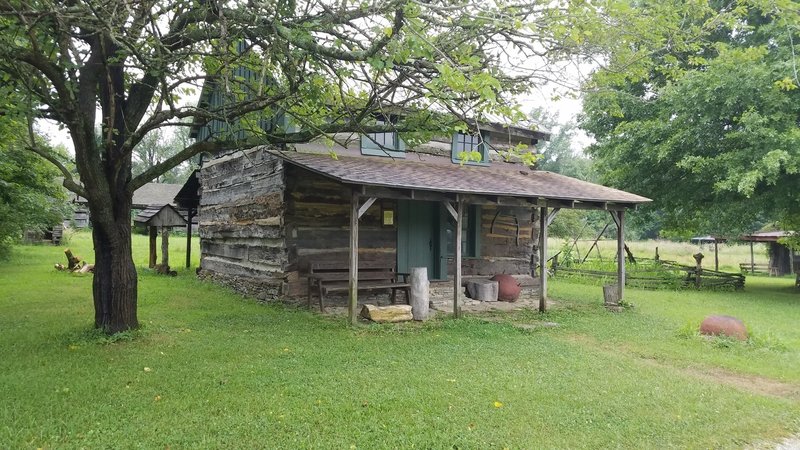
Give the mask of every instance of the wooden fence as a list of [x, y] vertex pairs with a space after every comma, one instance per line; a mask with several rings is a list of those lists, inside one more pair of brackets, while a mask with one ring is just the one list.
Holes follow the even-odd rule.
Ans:
[[[658, 260], [639, 258], [637, 263], [628, 263], [626, 273], [626, 286], [637, 287], [648, 289], [674, 289], [689, 288], [731, 290], [743, 289], [745, 284], [745, 276], [739, 273], [729, 273], [680, 264], [673, 261]], [[606, 271], [601, 269], [581, 268], [581, 266], [594, 266], [591, 261], [589, 264], [579, 264], [568, 266], [558, 266], [557, 262], [552, 268], [553, 274], [557, 276], [562, 275], [572, 278], [584, 279], [602, 282], [614, 282], [617, 276], [616, 271]]]

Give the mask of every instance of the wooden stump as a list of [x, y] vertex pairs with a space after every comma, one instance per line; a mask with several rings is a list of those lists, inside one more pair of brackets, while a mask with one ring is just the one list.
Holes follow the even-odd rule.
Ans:
[[417, 267], [410, 269], [409, 283], [411, 284], [410, 290], [409, 303], [412, 308], [413, 318], [415, 320], [422, 321], [427, 319], [429, 314], [429, 283], [426, 267]]
[[603, 286], [604, 304], [606, 306], [619, 306], [619, 296], [618, 285], [614, 284], [613, 284]]
[[68, 248], [64, 250], [64, 252], [68, 261], [67, 269], [71, 271], [72, 271], [79, 268], [80, 259], [73, 255], [73, 254], [69, 248]]
[[361, 316], [372, 321], [380, 323], [389, 323], [407, 321], [413, 320], [412, 309], [411, 305], [393, 305], [381, 307], [369, 304], [365, 304], [361, 311]]
[[486, 302], [494, 302], [498, 300], [499, 284], [497, 281], [486, 280], [480, 279], [482, 280], [471, 280], [466, 283], [466, 290], [467, 296], [473, 299]]

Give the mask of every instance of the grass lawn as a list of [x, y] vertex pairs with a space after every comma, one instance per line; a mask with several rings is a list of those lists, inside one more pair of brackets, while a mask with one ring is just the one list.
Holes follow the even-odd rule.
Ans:
[[[54, 272], [51, 265], [64, 259], [60, 247], [19, 246], [11, 260], [0, 264], [0, 447], [7, 448], [189, 447], [348, 448], [661, 448], [665, 447], [730, 448], [775, 441], [800, 430], [800, 299], [790, 279], [748, 278], [746, 292], [685, 292], [627, 290], [635, 308], [615, 315], [602, 309], [600, 287], [552, 280], [551, 296], [558, 304], [543, 316], [529, 311], [485, 317], [348, 328], [344, 319], [324, 317], [290, 307], [262, 305], [195, 278], [189, 270], [172, 279], [140, 270], [139, 315], [143, 330], [111, 339], [92, 332], [91, 277]], [[744, 319], [755, 336], [754, 342], [705, 341], [690, 331], [708, 313], [729, 313]], [[78, 255], [92, 255], [88, 234], [77, 234], [69, 244]], [[135, 237], [136, 264], [146, 264], [145, 236]], [[557, 327], [522, 329], [517, 325], [538, 323], [543, 320], [559, 323]], [[177, 246], [171, 260], [183, 261]]]

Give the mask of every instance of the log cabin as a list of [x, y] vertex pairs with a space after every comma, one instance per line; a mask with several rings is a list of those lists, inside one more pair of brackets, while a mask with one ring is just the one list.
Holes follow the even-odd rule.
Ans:
[[[263, 300], [307, 297], [309, 271], [313, 263], [327, 262], [341, 264], [350, 270], [349, 288], [342, 300], [348, 305], [353, 322], [359, 299], [358, 268], [364, 264], [392, 267], [401, 274], [413, 267], [426, 267], [433, 297], [449, 303], [456, 315], [463, 300], [463, 284], [468, 278], [508, 274], [514, 276], [523, 288], [522, 295], [539, 299], [540, 310], [545, 308], [547, 271], [540, 269], [547, 253], [547, 226], [561, 208], [598, 209], [609, 211], [617, 225], [619, 255], [623, 255], [624, 211], [650, 199], [538, 169], [502, 158], [503, 150], [521, 143], [532, 146], [548, 137], [547, 133], [519, 127], [483, 123], [479, 132], [440, 137], [410, 149], [396, 132], [336, 134], [334, 147], [321, 140], [281, 147], [260, 146], [221, 153], [203, 162], [200, 172], [199, 231], [201, 242], [201, 275]], [[212, 139], [222, 126], [213, 122], [194, 126], [191, 136], [199, 140]], [[624, 288], [624, 257], [619, 257], [618, 281]], [[466, 152], [479, 152], [480, 159], [466, 162], [459, 156]]]

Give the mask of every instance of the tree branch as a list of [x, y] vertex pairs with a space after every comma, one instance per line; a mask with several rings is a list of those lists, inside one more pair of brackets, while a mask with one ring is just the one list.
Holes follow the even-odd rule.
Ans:
[[41, 148], [37, 143], [35, 137], [35, 133], [33, 129], [32, 118], [29, 114], [27, 117], [27, 124], [28, 136], [30, 140], [30, 144], [27, 149], [37, 154], [55, 166], [60, 171], [64, 178], [62, 184], [63, 186], [76, 194], [86, 198], [86, 193], [83, 187], [77, 183], [69, 170], [53, 154]]

